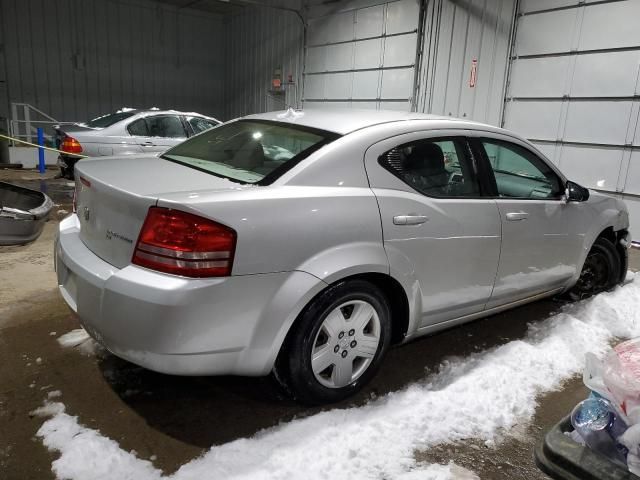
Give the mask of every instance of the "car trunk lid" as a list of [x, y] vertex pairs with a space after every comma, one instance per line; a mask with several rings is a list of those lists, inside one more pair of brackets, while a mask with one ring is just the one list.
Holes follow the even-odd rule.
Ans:
[[76, 166], [76, 209], [81, 226], [80, 237], [84, 244], [99, 257], [117, 268], [122, 268], [130, 264], [137, 239], [149, 208], [157, 203], [158, 198], [164, 195], [181, 192], [186, 193], [205, 190], [231, 190], [241, 187], [236, 183], [153, 156], [130, 156], [125, 158], [109, 157], [80, 161]]

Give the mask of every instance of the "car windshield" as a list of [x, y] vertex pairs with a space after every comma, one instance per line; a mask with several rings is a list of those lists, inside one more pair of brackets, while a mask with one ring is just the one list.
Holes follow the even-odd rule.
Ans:
[[339, 136], [330, 132], [293, 125], [268, 121], [242, 120], [219, 126], [182, 143], [163, 154], [162, 158], [239, 182], [252, 184], [269, 183], [317, 149]]
[[93, 119], [89, 121], [84, 124], [88, 127], [95, 128], [105, 128], [110, 126], [120, 121], [130, 117], [137, 113], [136, 110], [127, 110], [125, 111], [121, 111], [114, 113], [101, 116]]

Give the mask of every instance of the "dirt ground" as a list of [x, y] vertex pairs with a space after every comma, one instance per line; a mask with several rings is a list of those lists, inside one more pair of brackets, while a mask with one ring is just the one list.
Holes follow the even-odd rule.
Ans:
[[[48, 172], [44, 184], [58, 205], [40, 238], [31, 245], [19, 247], [0, 247], [0, 478], [9, 480], [52, 479], [51, 463], [55, 458], [34, 435], [44, 420], [29, 413], [41, 405], [50, 391], [60, 390], [66, 409], [84, 424], [115, 440], [126, 450], [135, 450], [139, 457], [149, 459], [167, 474], [215, 445], [252, 435], [264, 428], [299, 417], [316, 413], [320, 409], [304, 408], [281, 397], [268, 379], [228, 377], [174, 377], [151, 372], [121, 360], [103, 351], [91, 355], [75, 348], [61, 348], [56, 339], [79, 326], [58, 294], [52, 262], [52, 239], [59, 219], [70, 210], [72, 188], [66, 180], [52, 179], [54, 172]], [[449, 356], [463, 356], [525, 337], [528, 323], [542, 321], [562, 305], [549, 299], [539, 302], [428, 337], [390, 351], [381, 370], [368, 387], [355, 398], [336, 408], [362, 404], [372, 397], [400, 389], [423, 378]], [[452, 461], [475, 472], [483, 479], [547, 479], [534, 465], [532, 455], [533, 446], [549, 428], [570, 411], [588, 393], [577, 377], [566, 383], [563, 389], [540, 398], [540, 405], [534, 420], [494, 449], [473, 441], [458, 445], [445, 445], [415, 454], [419, 460], [442, 463]], [[41, 182], [38, 173], [0, 170], [0, 178], [39, 188]], [[632, 268], [640, 268], [640, 252], [633, 251]]]

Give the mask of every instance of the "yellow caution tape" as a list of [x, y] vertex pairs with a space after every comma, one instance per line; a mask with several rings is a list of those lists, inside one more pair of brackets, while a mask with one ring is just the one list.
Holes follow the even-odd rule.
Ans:
[[88, 156], [75, 153], [66, 152], [64, 151], [49, 147], [41, 146], [40, 145], [21, 140], [0, 134], [0, 138], [2, 138], [16, 142], [39, 148], [43, 148], [43, 149], [56, 152], [61, 153], [68, 156], [74, 156], [82, 158], [88, 158]]

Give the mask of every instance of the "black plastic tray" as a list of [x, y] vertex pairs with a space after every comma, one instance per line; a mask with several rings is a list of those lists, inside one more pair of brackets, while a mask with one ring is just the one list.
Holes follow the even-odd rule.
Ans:
[[573, 431], [570, 421], [570, 417], [566, 417], [549, 431], [535, 449], [535, 460], [539, 469], [554, 479], [559, 480], [640, 480], [638, 476], [631, 473], [625, 468], [614, 463], [604, 456], [572, 440], [572, 439], [564, 433]]

